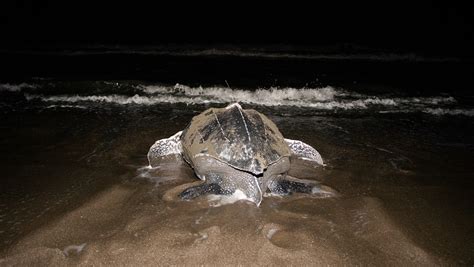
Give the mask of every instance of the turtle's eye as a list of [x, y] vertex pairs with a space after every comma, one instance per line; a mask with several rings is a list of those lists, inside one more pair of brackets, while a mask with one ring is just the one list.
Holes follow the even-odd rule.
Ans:
[[260, 178], [262, 178], [264, 174], [265, 173], [260, 173], [262, 174], [255, 175], [255, 177]]

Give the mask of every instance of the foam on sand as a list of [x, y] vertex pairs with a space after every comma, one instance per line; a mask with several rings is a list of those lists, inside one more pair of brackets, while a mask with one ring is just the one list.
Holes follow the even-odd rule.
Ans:
[[244, 192], [240, 190], [236, 190], [233, 194], [229, 195], [216, 195], [212, 194], [208, 196], [207, 197], [208, 200], [211, 206], [216, 207], [218, 207], [224, 205], [232, 204], [238, 201], [248, 201], [254, 204], [252, 199], [247, 196]]

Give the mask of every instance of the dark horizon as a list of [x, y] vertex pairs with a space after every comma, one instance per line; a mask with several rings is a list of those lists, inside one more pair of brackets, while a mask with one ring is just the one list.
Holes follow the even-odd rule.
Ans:
[[217, 44], [260, 45], [271, 45], [280, 44], [300, 46], [362, 46], [375, 49], [443, 55], [472, 56], [473, 36], [473, 7], [469, 5], [439, 4], [431, 1], [407, 5], [377, 5], [361, 4], [339, 5], [333, 4], [305, 5], [250, 5], [243, 3], [229, 3], [228, 6], [185, 4], [188, 6], [174, 7], [158, 4], [143, 6], [128, 4], [117, 4], [113, 6], [104, 4], [67, 4], [51, 1], [27, 1], [22, 4], [5, 4], [1, 25], [4, 38], [3, 47], [38, 47], [57, 44], [119, 44], [137, 45], [160, 44], [198, 44], [212, 46]]

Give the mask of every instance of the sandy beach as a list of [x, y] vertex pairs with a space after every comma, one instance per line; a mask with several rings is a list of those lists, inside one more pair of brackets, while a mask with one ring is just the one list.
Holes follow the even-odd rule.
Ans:
[[[361, 120], [354, 124], [352, 119], [288, 118], [276, 116], [271, 117], [285, 134], [312, 144], [324, 155], [327, 166], [316, 168], [307, 162], [294, 160], [290, 174], [298, 178], [318, 180], [339, 191], [340, 197], [322, 199], [300, 194], [282, 197], [265, 197], [259, 208], [246, 200], [224, 205], [214, 198], [203, 197], [190, 201], [179, 200], [176, 196], [187, 184], [198, 181], [187, 164], [164, 164], [159, 168], [151, 170], [146, 168], [146, 151], [157, 135], [165, 137], [184, 126], [189, 119], [190, 115], [177, 115], [176, 123], [165, 132], [136, 126], [136, 121], [131, 119], [120, 123], [127, 133], [115, 136], [109, 150], [98, 151], [89, 158], [90, 172], [102, 171], [96, 181], [109, 176], [112, 169], [118, 179], [99, 190], [75, 196], [75, 204], [51, 214], [37, 227], [33, 227], [3, 251], [0, 266], [46, 265], [51, 266], [80, 265], [118, 265], [125, 266], [148, 265], [329, 265], [333, 266], [352, 265], [429, 266], [466, 264], [472, 244], [469, 240], [471, 214], [463, 212], [472, 203], [463, 201], [470, 194], [469, 187], [462, 188], [462, 183], [446, 185], [446, 181], [435, 177], [454, 174], [454, 165], [441, 171], [432, 167], [459, 148], [448, 149], [442, 154], [434, 154], [425, 149], [432, 149], [399, 131], [389, 140], [379, 139], [371, 141], [362, 129], [370, 128], [375, 121], [371, 119]], [[101, 143], [106, 136], [90, 138], [109, 126], [102, 125], [94, 131], [89, 131], [78, 139]], [[73, 153], [70, 157], [75, 160], [91, 153]], [[382, 127], [374, 130], [379, 137], [390, 128]], [[456, 174], [460, 179], [470, 173], [468, 168]], [[456, 162], [463, 166], [467, 164], [458, 153]], [[83, 151], [79, 147], [67, 144], [73, 151]], [[422, 149], [432, 156], [426, 159]], [[66, 160], [62, 164], [78, 164]], [[391, 121], [391, 127], [400, 127]], [[320, 135], [310, 135], [317, 130]]]

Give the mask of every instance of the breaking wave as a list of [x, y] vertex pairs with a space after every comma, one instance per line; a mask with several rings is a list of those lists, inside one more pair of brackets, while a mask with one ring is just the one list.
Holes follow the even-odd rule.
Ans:
[[326, 111], [349, 110], [374, 110], [379, 113], [398, 113], [421, 112], [436, 115], [461, 115], [472, 116], [473, 111], [456, 109], [457, 100], [451, 96], [413, 97], [375, 96], [358, 94], [328, 86], [320, 88], [261, 88], [253, 90], [233, 89], [226, 87], [193, 87], [177, 84], [175, 86], [139, 85], [134, 86], [134, 95], [115, 94], [101, 95], [97, 94], [85, 95], [44, 95], [27, 92], [23, 93], [27, 101], [37, 101], [49, 103], [49, 107], [72, 107], [76, 105], [82, 107], [91, 106], [87, 103], [125, 105], [137, 105], [148, 106], [160, 104], [171, 104], [180, 103], [190, 105], [215, 104], [226, 104], [236, 102], [258, 106], [275, 107], [302, 108]]
[[136, 94], [132, 96], [120, 95], [116, 94], [101, 96], [102, 95], [73, 96], [69, 95], [49, 96], [29, 94], [25, 94], [26, 100], [40, 100], [45, 102], [76, 103], [92, 102], [107, 103], [123, 105], [153, 105], [163, 103], [208, 104], [223, 104], [235, 102], [272, 107], [278, 106], [293, 107], [312, 108], [324, 110], [343, 109], [365, 109], [373, 105], [392, 106], [397, 105], [397, 100], [374, 97], [368, 97], [364, 99], [338, 99], [338, 96], [343, 96], [346, 94], [338, 91], [334, 88], [330, 87], [307, 89], [286, 88], [280, 89], [276, 88], [251, 90], [234, 89], [219, 87], [211, 87], [207, 88], [199, 87], [195, 88], [177, 84], [173, 87], [157, 86], [148, 86], [141, 88], [145, 95]]
[[173, 96], [177, 99], [189, 100], [194, 101], [194, 99], [198, 101], [197, 103], [203, 102], [222, 103], [239, 102], [263, 105], [268, 106], [284, 105], [293, 106], [302, 105], [301, 101], [308, 102], [318, 102], [331, 101], [338, 93], [335, 88], [331, 87], [317, 88], [304, 88], [300, 89], [294, 88], [282, 88], [284, 89], [275, 88], [251, 90], [234, 89], [219, 87], [191, 87], [177, 84], [173, 87], [155, 86], [147, 86], [143, 88], [144, 92], [152, 97]]
[[33, 89], [37, 88], [37, 85], [25, 83], [16, 84], [4, 83], [5, 84], [0, 84], [0, 91], [19, 92], [23, 90], [24, 89]]
[[26, 95], [27, 100], [35, 100], [35, 99], [47, 102], [81, 103], [86, 102], [95, 102], [110, 103], [124, 105], [136, 104], [139, 105], [153, 105], [163, 103], [207, 104], [218, 104], [236, 102], [272, 107], [277, 106], [312, 108], [325, 110], [340, 109], [366, 109], [372, 105], [397, 105], [395, 101], [391, 99], [370, 98], [362, 100], [346, 101], [309, 102], [305, 100], [284, 100], [280, 99], [275, 101], [266, 100], [262, 102], [256, 101], [256, 99], [247, 99], [235, 98], [231, 102], [223, 99], [209, 99], [205, 97], [197, 97], [161, 96], [145, 96], [135, 95], [130, 97], [121, 95], [97, 96], [52, 96], [30, 95]]
[[429, 109], [425, 109], [424, 112], [427, 113], [434, 115], [462, 115], [471, 117], [474, 116], [474, 109], [453, 109], [433, 108], [427, 108]]

